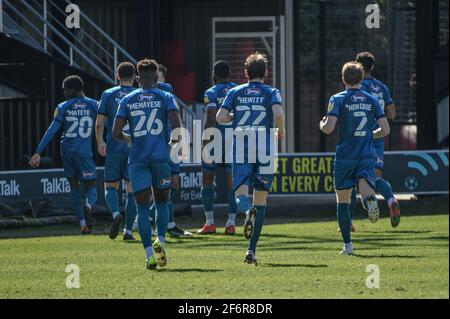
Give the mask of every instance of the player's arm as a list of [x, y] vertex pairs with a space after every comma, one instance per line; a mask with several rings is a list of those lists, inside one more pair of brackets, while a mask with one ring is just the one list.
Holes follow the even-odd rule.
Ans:
[[41, 140], [35, 152], [35, 153], [30, 160], [29, 164], [34, 168], [37, 168], [40, 164], [41, 155], [44, 150], [48, 144], [54, 137], [61, 128], [62, 126], [62, 121], [60, 121], [56, 116], [47, 130], [44, 136]]
[[123, 133], [123, 128], [126, 126], [127, 122], [127, 114], [126, 110], [127, 106], [127, 102], [126, 97], [120, 101], [118, 110], [115, 119], [113, 126], [112, 134], [114, 139], [129, 145], [131, 144], [131, 139], [129, 136], [125, 136]]
[[106, 117], [104, 114], [98, 113], [96, 121], [95, 134], [96, 132], [96, 139], [98, 147], [98, 151], [101, 156], [106, 156], [106, 144], [103, 137], [104, 135], [104, 130]]
[[380, 127], [376, 130], [373, 133], [374, 138], [378, 139], [381, 138], [382, 138], [390, 134], [390, 127], [386, 117], [382, 117], [378, 119], [377, 122]]
[[334, 130], [336, 126], [337, 121], [337, 117], [336, 116], [328, 115], [329, 116], [325, 116], [320, 123], [320, 130], [324, 133], [328, 135], [332, 133]]
[[328, 135], [332, 133], [335, 129], [338, 118], [340, 114], [340, 108], [341, 100], [337, 99], [334, 96], [330, 98], [327, 111], [327, 115], [323, 118], [319, 125], [320, 129], [323, 133]]
[[[216, 123], [217, 109], [217, 102], [214, 96], [208, 90], [205, 94], [204, 102], [206, 106], [207, 111], [206, 112], [206, 117], [204, 125], [204, 132], [208, 129], [214, 127]], [[203, 146], [204, 146], [211, 140], [205, 140], [204, 138], [206, 137], [203, 137]]]
[[123, 129], [125, 126], [127, 122], [125, 118], [119, 117], [117, 115], [114, 122], [112, 134], [114, 139], [129, 145], [131, 141], [130, 137], [124, 135], [123, 133]]
[[275, 104], [272, 106], [272, 110], [274, 118], [275, 126], [278, 130], [278, 137], [280, 140], [285, 138], [285, 129], [284, 125], [285, 121], [284, 111], [282, 105], [280, 104]]
[[179, 142], [180, 141], [181, 131], [180, 133], [181, 125], [181, 118], [179, 112], [175, 110], [169, 110], [167, 114], [168, 117], [172, 127], [172, 131], [170, 137], [171, 141], [171, 145]]
[[233, 117], [229, 110], [222, 108], [220, 108], [217, 113], [216, 117], [216, 121], [220, 124], [225, 124], [233, 120]]
[[385, 107], [386, 116], [388, 120], [394, 120], [396, 117], [396, 108], [394, 103], [392, 103], [386, 106]]
[[107, 92], [104, 92], [100, 100], [98, 108], [96, 124], [95, 132], [96, 136], [96, 139], [98, 147], [98, 151], [101, 156], [106, 156], [106, 144], [103, 137], [104, 135], [104, 130], [107, 112], [107, 101], [109, 96]]

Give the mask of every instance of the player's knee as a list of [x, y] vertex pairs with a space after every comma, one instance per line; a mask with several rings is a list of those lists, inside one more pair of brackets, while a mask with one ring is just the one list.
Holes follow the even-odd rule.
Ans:
[[254, 194], [253, 204], [257, 206], [266, 206], [267, 204], [267, 199], [268, 193], [269, 192], [260, 190], [256, 190], [255, 189]]
[[155, 202], [167, 202], [169, 198], [170, 190], [171, 189], [161, 190], [156, 190], [155, 188], [154, 193], [154, 198]]
[[117, 190], [119, 189], [119, 182], [105, 182], [105, 189], [109, 188], [113, 188]]
[[383, 171], [380, 169], [376, 168], [375, 170], [375, 174], [377, 178], [381, 178], [383, 175]]
[[336, 190], [336, 192], [337, 202], [340, 203], [345, 204], [350, 203], [351, 189], [348, 189], [344, 190]]
[[202, 180], [203, 184], [203, 187], [213, 187], [214, 179], [214, 175], [212, 173], [205, 171], [203, 171], [203, 176]]
[[177, 190], [179, 190], [180, 187], [179, 182], [179, 176], [173, 175], [171, 178], [172, 189]]

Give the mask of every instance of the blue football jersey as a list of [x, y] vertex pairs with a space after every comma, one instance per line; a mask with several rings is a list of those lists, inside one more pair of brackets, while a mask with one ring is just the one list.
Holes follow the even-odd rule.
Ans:
[[350, 89], [334, 95], [330, 99], [328, 109], [328, 116], [334, 116], [338, 117], [338, 127], [339, 141], [336, 148], [336, 159], [340, 160], [345, 159], [354, 160], [376, 158], [376, 154], [373, 145], [373, 131], [377, 124], [377, 120], [385, 116], [378, 99], [371, 95], [371, 94], [359, 89]]
[[156, 83], [158, 84], [158, 89], [162, 90], [166, 92], [172, 93], [172, 94], [174, 93], [174, 89], [173, 89], [172, 85], [168, 84], [170, 83], [161, 82]]
[[[207, 90], [204, 95], [204, 103], [208, 109], [219, 109], [223, 103], [227, 94], [231, 88], [236, 87], [238, 84], [231, 82], [221, 83], [215, 85]], [[223, 139], [225, 139], [225, 130], [228, 126], [228, 128], [232, 128], [232, 122], [223, 124], [216, 123], [215, 127], [219, 129], [221, 132]]]
[[128, 94], [136, 89], [135, 87], [121, 86], [117, 86], [105, 91], [102, 95], [101, 100], [99, 104], [98, 113], [106, 116], [106, 138], [107, 152], [110, 154], [123, 153], [127, 154], [129, 151], [128, 145], [124, 143], [114, 140], [112, 136], [112, 130], [115, 118], [119, 104], [120, 100]]
[[61, 138], [61, 156], [93, 157], [92, 140], [94, 133], [94, 129], [97, 113], [97, 101], [86, 97], [77, 97], [66, 101], [58, 105], [55, 111], [54, 120], [62, 124], [63, 132]]
[[256, 154], [273, 154], [274, 151], [271, 145], [271, 128], [274, 128], [272, 106], [276, 104], [282, 105], [281, 92], [277, 89], [259, 82], [250, 82], [230, 89], [221, 107], [234, 114], [232, 125], [236, 132], [250, 130], [255, 132], [255, 140], [245, 138], [243, 153], [242, 155], [242, 146], [236, 144], [237, 138], [236, 133], [233, 136], [233, 152], [234, 156], [233, 161], [235, 161], [237, 156], [243, 155], [247, 163], [248, 159], [248, 149], [256, 148]]
[[168, 162], [170, 157], [169, 154], [167, 138], [168, 122], [168, 118], [167, 113], [172, 110], [178, 111], [174, 96], [170, 93], [157, 89], [150, 89], [148, 90], [138, 89], [127, 95], [121, 100], [116, 117], [124, 118], [129, 123], [131, 139], [132, 143], [130, 152], [129, 163]]
[[[371, 77], [372, 78], [364, 78], [361, 84], [361, 89], [371, 94], [377, 98], [383, 111], [385, 112], [385, 106], [392, 104], [393, 102], [390, 92], [386, 85], [384, 84], [380, 81], [376, 79]], [[376, 127], [378, 128], [378, 124]]]

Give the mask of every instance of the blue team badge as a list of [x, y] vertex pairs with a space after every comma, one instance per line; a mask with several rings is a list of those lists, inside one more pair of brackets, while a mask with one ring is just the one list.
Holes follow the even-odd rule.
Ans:
[[230, 89], [227, 87], [226, 86], [223, 90], [223, 94], [226, 95], [228, 94], [226, 93], [228, 93]]
[[151, 101], [155, 99], [155, 95], [151, 93], [143, 93], [139, 96], [138, 100], [141, 101]]
[[367, 101], [366, 100], [366, 96], [362, 94], [356, 94], [351, 96], [351, 100], [356, 103], [361, 102]]
[[262, 91], [258, 88], [247, 88], [244, 92], [245, 95], [252, 96], [258, 96], [262, 94]]

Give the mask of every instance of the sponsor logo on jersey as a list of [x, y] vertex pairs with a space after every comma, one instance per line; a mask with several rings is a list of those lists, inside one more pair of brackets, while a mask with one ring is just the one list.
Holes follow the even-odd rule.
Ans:
[[376, 93], [381, 91], [381, 87], [377, 85], [371, 84], [370, 88], [372, 92], [376, 92]]
[[262, 94], [262, 91], [258, 88], [247, 88], [246, 90], [245, 88], [244, 94], [250, 96], [258, 96]]
[[84, 103], [76, 103], [73, 105], [73, 109], [78, 109], [85, 108], [87, 105]]
[[141, 101], [151, 101], [155, 99], [155, 95], [151, 93], [142, 93], [141, 95], [140, 93], [138, 100]]
[[94, 173], [90, 171], [85, 171], [82, 173], [83, 177], [83, 178], [92, 177], [94, 177]]
[[362, 102], [366, 101], [366, 96], [362, 94], [356, 94], [351, 96], [351, 100], [356, 103], [358, 102]]
[[160, 185], [163, 186], [169, 186], [171, 183], [171, 177], [167, 177], [160, 180]]

